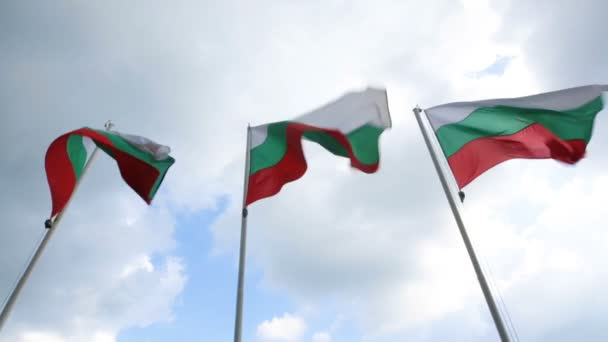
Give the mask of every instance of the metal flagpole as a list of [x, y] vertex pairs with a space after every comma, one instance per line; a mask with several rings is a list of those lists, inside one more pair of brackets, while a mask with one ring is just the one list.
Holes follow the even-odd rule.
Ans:
[[477, 258], [467, 233], [455, 200], [450, 190], [445, 176], [441, 167], [437, 156], [433, 148], [428, 134], [423, 124], [421, 116], [422, 110], [418, 107], [413, 109], [422, 134], [441, 182], [444, 191], [447, 198], [457, 224], [467, 251], [472, 263], [481, 288], [497, 330], [502, 342], [511, 342], [495, 302]]
[[242, 318], [243, 296], [245, 266], [247, 227], [247, 221], [248, 211], [246, 205], [246, 203], [249, 179], [250, 159], [251, 137], [251, 129], [248, 124], [247, 131], [246, 156], [244, 176], [243, 202], [242, 211], [239, 260], [237, 296], [234, 337], [234, 342], [241, 342], [242, 330]]
[[[5, 304], [0, 315], [0, 332], [3, 327], [21, 291], [47, 245], [57, 228], [64, 214], [75, 194], [82, 180], [87, 172], [97, 153], [98, 148], [96, 145], [89, 159], [84, 167], [81, 175], [77, 181], [73, 192], [68, 201], [61, 212], [57, 214], [54, 220], [48, 219], [45, 223], [46, 230], [43, 238], [29, 262], [25, 270], [19, 279], [16, 285]], [[106, 130], [109, 130], [114, 126], [109, 120], [105, 125]]]

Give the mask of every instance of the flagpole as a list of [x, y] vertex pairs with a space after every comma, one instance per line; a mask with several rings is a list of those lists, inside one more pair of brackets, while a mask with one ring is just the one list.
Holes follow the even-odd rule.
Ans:
[[423, 124], [421, 116], [422, 110], [418, 107], [413, 109], [422, 134], [441, 182], [444, 191], [447, 198], [460, 232], [483, 293], [497, 330], [502, 342], [509, 342], [510, 339], [495, 302], [477, 258], [466, 230], [455, 200], [450, 190], [444, 173], [441, 167], [437, 156], [432, 146], [430, 138]]
[[243, 297], [245, 265], [247, 228], [247, 220], [248, 212], [246, 204], [248, 185], [249, 180], [250, 158], [251, 136], [251, 129], [248, 124], [247, 132], [246, 155], [244, 177], [243, 202], [242, 206], [241, 229], [240, 241], [239, 262], [236, 309], [234, 337], [234, 342], [241, 342], [242, 330], [242, 319]]
[[[27, 266], [5, 304], [0, 315], [0, 331], [1, 331], [22, 289], [29, 278], [34, 268], [37, 264], [39, 259], [62, 219], [65, 212], [73, 198], [81, 182], [93, 161], [98, 151], [98, 147], [96, 145], [89, 159], [84, 167], [81, 175], [76, 182], [74, 189], [63, 210], [57, 214], [54, 220], [48, 219], [45, 223], [45, 231], [44, 236], [40, 243], [36, 249]], [[109, 120], [105, 125], [106, 130], [108, 131], [114, 126]]]

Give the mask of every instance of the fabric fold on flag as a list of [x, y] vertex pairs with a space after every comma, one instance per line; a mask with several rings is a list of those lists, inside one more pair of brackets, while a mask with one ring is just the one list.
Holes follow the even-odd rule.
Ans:
[[466, 102], [457, 102], [440, 105], [424, 110], [460, 189], [464, 187], [490, 168], [510, 159], [552, 159], [569, 164], [575, 164], [585, 156], [586, 147], [591, 139], [595, 117], [604, 107], [602, 93], [608, 90], [608, 85], [588, 85], [523, 97]]
[[285, 184], [297, 180], [305, 174], [307, 165], [302, 148], [302, 139], [318, 143], [334, 155], [349, 158], [352, 167], [367, 173], [373, 173], [378, 170], [380, 161], [379, 138], [384, 130], [391, 127], [391, 122], [386, 91], [385, 89], [368, 88], [360, 92], [350, 92], [334, 101], [294, 119], [256, 126], [250, 129], [251, 139], [249, 177], [246, 201], [247, 205], [264, 198], [273, 196], [278, 193]]
[[104, 151], [117, 162], [123, 180], [147, 203], [151, 203], [167, 172], [175, 161], [169, 154], [171, 149], [167, 146], [161, 145], [147, 138], [113, 131], [98, 130], [85, 127], [67, 133], [54, 140], [48, 148], [45, 159], [45, 168], [52, 199], [52, 205], [51, 218], [63, 210], [71, 196], [89, 158], [95, 146]]

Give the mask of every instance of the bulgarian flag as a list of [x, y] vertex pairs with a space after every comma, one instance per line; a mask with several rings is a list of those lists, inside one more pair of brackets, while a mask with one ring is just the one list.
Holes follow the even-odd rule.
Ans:
[[286, 183], [297, 180], [305, 174], [307, 165], [302, 148], [302, 139], [316, 142], [335, 155], [350, 159], [351, 166], [366, 173], [373, 173], [378, 170], [380, 161], [379, 146], [379, 139], [382, 132], [391, 126], [386, 90], [381, 89], [368, 88], [364, 91], [347, 93], [338, 99], [315, 110], [291, 120], [266, 124], [250, 128], [249, 177], [246, 198], [246, 205], [267, 197], [277, 194]]
[[150, 204], [163, 180], [164, 176], [175, 160], [169, 156], [170, 148], [156, 143], [146, 138], [112, 131], [98, 130], [84, 127], [62, 135], [52, 142], [47, 151], [45, 159], [45, 168], [52, 199], [52, 206], [51, 219], [63, 210], [74, 190], [95, 145], [116, 160], [123, 179], [140, 197]]
[[608, 85], [590, 85], [524, 97], [467, 102], [449, 103], [427, 109], [425, 111], [459, 187], [461, 189], [487, 170], [507, 160], [516, 158], [533, 159], [553, 159], [570, 164], [574, 164], [584, 157], [587, 145], [591, 138], [595, 117], [603, 108], [602, 92], [608, 91]]

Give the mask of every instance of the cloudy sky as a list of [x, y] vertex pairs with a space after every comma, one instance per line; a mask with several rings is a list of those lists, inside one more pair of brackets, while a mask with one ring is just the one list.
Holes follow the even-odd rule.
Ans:
[[[36, 342], [231, 341], [233, 329], [246, 124], [255, 125], [293, 117], [349, 92], [369, 86], [386, 86], [394, 126], [381, 137], [381, 170], [375, 175], [361, 174], [314, 144], [304, 144], [310, 168], [303, 178], [286, 186], [279, 195], [253, 204], [250, 211], [243, 340], [248, 341], [490, 341], [499, 340], [411, 109], [455, 101], [527, 95], [574, 86], [608, 82], [608, 50], [604, 49], [606, 1], [544, 0], [391, 0], [361, 1], [328, 0], [190, 1], [9, 1], [0, 2], [0, 108], [3, 131], [0, 137], [5, 155], [1, 164], [0, 299], [7, 295], [43, 232], [43, 224], [51, 209], [43, 164], [46, 148], [58, 135], [82, 126], [100, 127], [110, 118], [118, 130], [143, 135], [171, 146], [176, 161], [150, 208], [123, 183], [113, 160], [101, 154], [87, 175], [0, 336], [1, 341]], [[608, 155], [608, 112], [599, 113], [587, 158], [573, 167], [553, 161], [510, 161], [490, 170], [466, 188], [467, 198], [461, 211], [495, 293], [506, 306], [516, 334], [523, 341], [605, 341], [608, 337], [604, 324], [608, 309], [606, 256], [608, 204]]]

